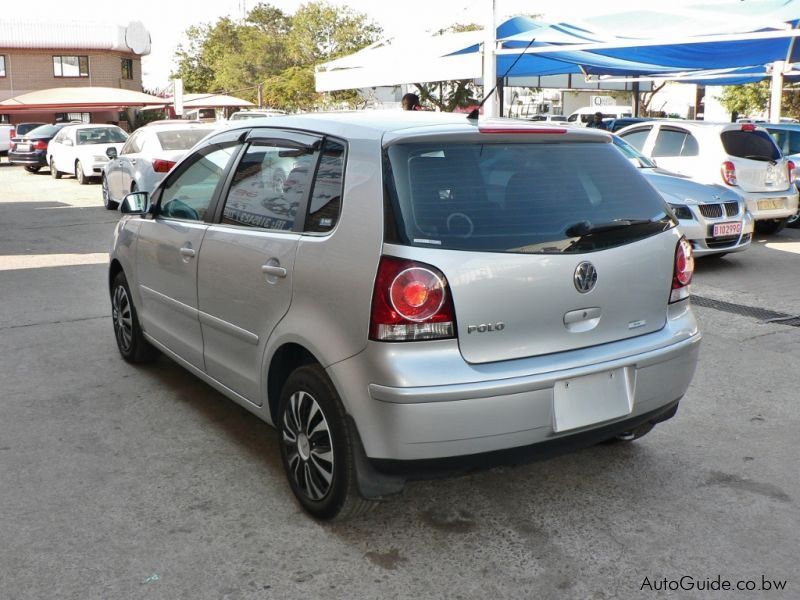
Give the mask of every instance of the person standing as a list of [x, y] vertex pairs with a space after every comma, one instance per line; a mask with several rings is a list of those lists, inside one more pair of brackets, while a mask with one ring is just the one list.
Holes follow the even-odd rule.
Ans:
[[586, 126], [590, 128], [595, 128], [605, 130], [607, 130], [607, 125], [603, 121], [603, 113], [598, 111], [593, 115], [593, 119]]

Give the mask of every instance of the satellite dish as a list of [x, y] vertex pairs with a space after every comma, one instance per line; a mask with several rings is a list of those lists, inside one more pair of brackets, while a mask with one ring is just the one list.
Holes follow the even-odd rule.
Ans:
[[130, 22], [126, 29], [125, 36], [125, 42], [132, 52], [138, 55], [142, 55], [149, 54], [151, 46], [151, 40], [150, 35], [142, 22]]

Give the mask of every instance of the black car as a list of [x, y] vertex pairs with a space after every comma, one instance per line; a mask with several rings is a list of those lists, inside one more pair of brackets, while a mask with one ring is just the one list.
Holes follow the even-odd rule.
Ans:
[[48, 165], [47, 158], [47, 149], [49, 141], [68, 123], [61, 123], [52, 125], [42, 125], [33, 129], [22, 135], [18, 135], [12, 138], [8, 154], [9, 163], [23, 165], [28, 172], [35, 173]]

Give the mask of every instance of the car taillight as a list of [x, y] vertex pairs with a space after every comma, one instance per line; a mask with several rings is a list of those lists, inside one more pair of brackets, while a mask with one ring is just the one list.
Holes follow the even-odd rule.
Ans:
[[737, 185], [737, 181], [735, 165], [731, 161], [726, 161], [722, 163], [721, 170], [721, 175], [724, 181], [729, 185]]
[[789, 183], [791, 184], [795, 182], [796, 178], [796, 171], [795, 173], [796, 166], [793, 161], [789, 160], [787, 164]]
[[455, 313], [447, 282], [443, 274], [436, 268], [426, 264], [394, 257], [382, 256], [379, 264], [373, 293], [370, 328], [370, 339], [377, 341], [409, 341], [454, 338], [455, 334]]
[[692, 279], [694, 268], [694, 260], [691, 245], [683, 236], [679, 241], [676, 248], [674, 266], [672, 286], [670, 297], [670, 303], [674, 303], [680, 301], [689, 297], [689, 286]]
[[41, 151], [47, 150], [48, 146], [48, 142], [43, 140], [40, 140], [35, 143], [34, 148], [36, 150], [43, 150]]
[[168, 173], [177, 162], [159, 159], [153, 160], [153, 168], [155, 172], [162, 173]]

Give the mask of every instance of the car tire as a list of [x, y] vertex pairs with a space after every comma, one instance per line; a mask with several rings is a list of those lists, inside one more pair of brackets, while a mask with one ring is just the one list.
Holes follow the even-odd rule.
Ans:
[[50, 171], [51, 176], [55, 179], [61, 179], [62, 175], [63, 174], [59, 171], [58, 171], [56, 167], [53, 159], [51, 157], [49, 165]]
[[86, 185], [88, 182], [88, 178], [85, 174], [82, 165], [81, 161], [76, 161], [75, 166], [75, 176], [77, 180], [80, 185]]
[[755, 232], [762, 234], [774, 234], [779, 232], [785, 228], [790, 218], [785, 218], [783, 219], [774, 219], [760, 220], [755, 222]]
[[787, 219], [787, 227], [794, 228], [800, 228], [800, 209], [799, 211]]
[[727, 252], [720, 252], [722, 253], [709, 254], [702, 258], [706, 258], [704, 259], [718, 260], [724, 257], [729, 253]]
[[107, 178], [103, 174], [101, 181], [101, 187], [102, 195], [104, 206], [107, 210], [116, 210], [118, 207], [118, 203], [110, 200]]
[[120, 272], [114, 278], [111, 289], [112, 317], [115, 337], [120, 353], [125, 360], [132, 363], [150, 362], [158, 357], [159, 351], [144, 338], [142, 330], [138, 321], [138, 316], [132, 300], [132, 296], [124, 273]]
[[24, 167], [27, 172], [34, 174], [38, 173], [41, 167], [37, 165], [37, 166], [32, 165], [28, 165]]
[[371, 509], [377, 502], [362, 497], [358, 488], [354, 457], [354, 440], [347, 424], [345, 412], [335, 388], [320, 365], [313, 364], [300, 367], [290, 374], [281, 393], [277, 421], [282, 462], [292, 491], [303, 508], [314, 517], [323, 520], [343, 520], [354, 517]]

